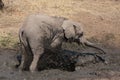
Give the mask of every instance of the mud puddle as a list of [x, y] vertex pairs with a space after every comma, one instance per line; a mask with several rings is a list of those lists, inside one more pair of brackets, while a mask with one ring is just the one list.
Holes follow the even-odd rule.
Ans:
[[95, 79], [99, 80], [103, 80], [101, 79], [108, 80], [119, 80], [120, 78], [120, 52], [119, 54], [120, 50], [118, 49], [108, 48], [104, 51], [107, 51], [107, 55], [106, 53], [107, 59], [109, 63], [106, 65], [102, 63], [91, 64], [84, 66], [78, 67], [80, 68], [76, 70], [78, 71], [74, 71], [72, 72], [66, 71], [55, 69], [45, 70], [38, 72], [30, 73], [32, 72], [26, 71], [20, 71], [19, 69], [15, 69], [16, 60], [15, 56], [16, 58], [16, 51], [7, 49], [0, 49], [0, 80], [97, 80]]

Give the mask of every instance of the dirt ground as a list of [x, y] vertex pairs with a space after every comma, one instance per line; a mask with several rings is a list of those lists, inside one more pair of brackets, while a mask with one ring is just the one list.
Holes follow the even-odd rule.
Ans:
[[[3, 0], [4, 4], [5, 2], [5, 7], [3, 11], [0, 11], [0, 80], [119, 80], [120, 78], [120, 49], [120, 1], [118, 0]], [[64, 71], [56, 69], [46, 70], [39, 72], [32, 73], [28, 72], [23, 72], [18, 69], [15, 69], [14, 66], [16, 63], [15, 55], [16, 57], [16, 51], [12, 50], [13, 48], [16, 49], [16, 45], [18, 41], [18, 31], [24, 20], [27, 15], [38, 13], [46, 14], [54, 16], [60, 16], [75, 20], [84, 24], [85, 37], [92, 42], [102, 46], [107, 53], [106, 56], [107, 61], [108, 60], [109, 64], [105, 65], [100, 63], [94, 64], [90, 64], [86, 66], [82, 67], [81, 66], [79, 70], [72, 72]], [[66, 49], [73, 50], [73, 47], [69, 49], [69, 46], [65, 46]], [[79, 51], [79, 48], [76, 48], [75, 51]], [[87, 50], [87, 49], [84, 51], [91, 52], [91, 50]]]
[[18, 38], [18, 34], [17, 36], [18, 31], [22, 24], [24, 20], [28, 15], [35, 14], [37, 13], [50, 15], [55, 16], [60, 16], [68, 18], [81, 23], [85, 25], [84, 26], [83, 28], [85, 33], [85, 36], [93, 42], [94, 42], [111, 46], [116, 47], [120, 47], [120, 26], [119, 28], [120, 24], [120, 1], [118, 0], [59, 0], [61, 1], [55, 0], [14, 0], [4, 0], [5, 7], [3, 11], [0, 11], [0, 47], [7, 47], [7, 48], [15, 45], [16, 42], [17, 44]]
[[118, 49], [114, 49], [114, 52], [112, 48], [107, 48], [105, 49], [104, 49], [108, 54], [105, 55], [106, 61], [108, 61], [108, 64], [98, 63], [95, 64], [91, 63], [87, 65], [83, 66], [79, 66], [79, 68], [72, 72], [56, 69], [45, 70], [38, 72], [30, 73], [32, 72], [26, 71], [21, 71], [20, 69], [16, 69], [15, 66], [17, 61], [16, 60], [16, 54], [17, 52], [13, 50], [7, 49], [0, 49], [0, 80], [119, 80], [120, 78], [120, 67], [119, 69], [120, 64], [119, 59], [120, 61], [120, 53], [119, 55], [120, 50]]

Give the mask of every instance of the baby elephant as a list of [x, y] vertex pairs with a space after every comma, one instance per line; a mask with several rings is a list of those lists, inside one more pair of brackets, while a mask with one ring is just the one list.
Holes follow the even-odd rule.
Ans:
[[103, 53], [106, 53], [103, 50], [97, 47], [92, 43], [91, 43], [84, 38], [83, 25], [81, 23], [75, 22], [71, 20], [64, 18], [60, 17], [50, 16], [38, 14], [33, 14], [35, 15], [30, 15], [24, 22], [22, 26], [19, 31], [19, 35], [20, 43], [22, 44], [25, 51], [22, 56], [23, 56], [23, 58], [22, 62], [23, 66], [22, 69], [25, 70], [36, 71], [38, 69], [37, 66], [39, 59], [43, 53], [44, 53], [45, 49], [50, 49], [55, 51], [56, 50], [61, 50], [62, 43], [65, 42], [75, 42], [79, 45], [85, 45], [97, 49]]

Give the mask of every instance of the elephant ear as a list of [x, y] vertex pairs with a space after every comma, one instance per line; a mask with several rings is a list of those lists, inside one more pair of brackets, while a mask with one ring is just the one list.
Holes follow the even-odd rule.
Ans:
[[72, 21], [70, 20], [65, 20], [62, 25], [62, 27], [64, 30], [65, 37], [68, 39], [70, 38], [74, 38], [75, 36], [75, 26], [74, 26]]

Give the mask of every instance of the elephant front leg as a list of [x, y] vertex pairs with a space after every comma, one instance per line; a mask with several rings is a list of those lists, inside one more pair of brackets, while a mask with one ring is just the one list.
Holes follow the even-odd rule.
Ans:
[[62, 44], [62, 38], [60, 37], [58, 38], [57, 38], [51, 43], [51, 47], [57, 49], [59, 49], [60, 51]]
[[38, 48], [33, 50], [33, 60], [30, 67], [30, 71], [33, 72], [38, 70], [37, 65], [38, 67], [38, 62], [41, 56], [44, 52], [44, 48], [40, 47]]

